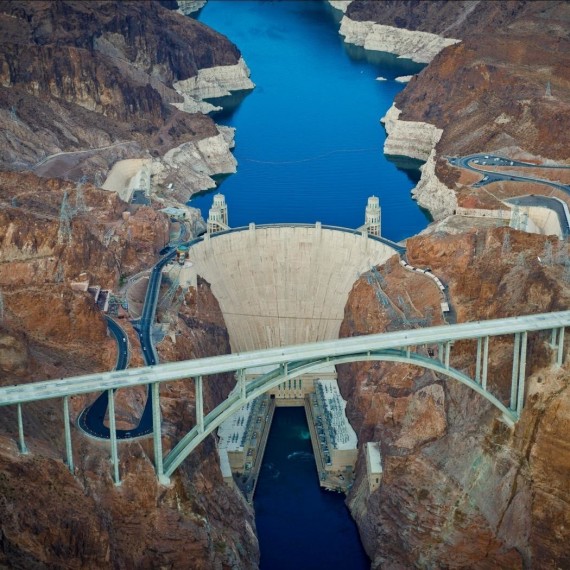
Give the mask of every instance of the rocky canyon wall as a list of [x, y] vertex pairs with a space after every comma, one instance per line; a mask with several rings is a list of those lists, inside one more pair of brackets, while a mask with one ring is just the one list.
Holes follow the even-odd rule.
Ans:
[[[384, 363], [347, 365], [339, 371], [339, 382], [349, 403], [347, 412], [362, 444], [367, 441], [381, 442], [384, 475], [379, 489], [369, 494], [365, 458], [360, 454], [357, 480], [347, 500], [357, 522], [373, 568], [559, 568], [566, 567], [570, 489], [566, 474], [570, 458], [562, 441], [569, 422], [570, 380], [567, 365], [556, 368], [548, 334], [529, 335], [527, 372], [529, 376], [524, 414], [514, 428], [509, 428], [487, 401], [457, 382], [414, 367]], [[570, 291], [563, 276], [567, 244], [503, 228], [452, 235], [440, 235], [408, 239], [408, 260], [417, 267], [428, 267], [448, 285], [451, 301], [460, 322], [568, 308]], [[394, 316], [376, 301], [373, 288], [363, 278], [353, 287], [340, 333], [345, 337], [392, 329]], [[425, 285], [403, 282], [402, 269], [394, 263], [380, 268], [387, 295], [398, 305], [406, 291], [408, 307], [436, 307], [436, 299], [426, 298]], [[489, 384], [495, 393], [506, 399], [511, 382], [512, 339], [498, 337], [491, 339]], [[474, 374], [475, 343], [461, 342], [452, 347], [452, 366]], [[547, 266], [537, 260], [550, 247], [554, 247], [554, 261]]]
[[[431, 210], [435, 219], [451, 211], [451, 199], [447, 208], [442, 208], [441, 196], [460, 192], [463, 187], [458, 170], [447, 165], [444, 157], [470, 154], [474, 152], [495, 152], [509, 156], [521, 156], [539, 161], [550, 159], [562, 162], [568, 161], [568, 83], [567, 63], [569, 35], [563, 24], [569, 17], [567, 2], [522, 2], [514, 3], [468, 2], [371, 2], [355, 0], [345, 7], [343, 27], [356, 30], [345, 38], [367, 48], [405, 55], [406, 41], [398, 48], [367, 39], [375, 29], [383, 42], [394, 33], [409, 34], [419, 42], [425, 32], [441, 38], [439, 48], [423, 59], [430, 64], [410, 81], [384, 119], [388, 135], [385, 148], [386, 153], [416, 157], [426, 160], [434, 148], [433, 164], [425, 167], [416, 195], [421, 204]], [[461, 43], [451, 43], [449, 38], [459, 38]], [[440, 133], [436, 140], [430, 135]]]
[[[209, 117], [175, 108], [185, 100], [173, 86], [206, 70], [197, 83], [229, 89], [250, 87], [243, 78], [247, 70], [236, 47], [218, 33], [155, 2], [15, 2], [0, 3], [0, 306], [0, 377], [2, 386], [112, 369], [116, 362], [116, 344], [108, 335], [104, 317], [90, 293], [71, 288], [77, 278], [121, 295], [126, 280], [153, 265], [172, 229], [168, 217], [158, 210], [176, 198], [184, 200], [196, 189], [184, 181], [194, 176], [197, 189], [212, 184], [207, 175], [236, 170], [232, 155], [233, 131], [217, 127]], [[47, 401], [23, 406], [24, 431], [30, 455], [18, 453], [16, 410], [5, 406], [0, 415], [0, 566], [15, 568], [256, 568], [259, 556], [252, 512], [239, 493], [223, 483], [213, 438], [208, 439], [173, 476], [170, 487], [158, 486], [154, 471], [152, 442], [144, 438], [119, 444], [121, 486], [115, 486], [111, 477], [108, 443], [89, 438], [74, 427], [78, 415], [96, 394], [70, 398], [75, 473], [66, 467], [62, 401]], [[158, 347], [161, 359], [197, 358], [229, 351], [228, 337], [220, 310], [206, 283], [201, 281], [196, 291], [178, 295], [180, 314], [159, 314], [159, 319], [171, 318], [171, 332]], [[129, 206], [114, 193], [99, 189], [114, 162], [134, 158], [151, 167], [158, 186], [174, 183], [179, 195], [163, 194], [149, 206]], [[195, 407], [193, 382], [178, 382], [161, 388], [164, 451], [172, 448], [194, 422]], [[119, 428], [137, 425], [146, 400], [145, 388], [116, 392], [116, 412]], [[205, 385], [205, 409], [212, 409], [230, 391], [234, 380], [221, 375]], [[121, 322], [129, 338], [131, 367], [144, 365], [136, 330], [126, 319]]]
[[[76, 469], [73, 476], [64, 463], [65, 447], [61, 400], [23, 405], [24, 431], [30, 455], [19, 455], [16, 445], [17, 423], [15, 409], [3, 407], [0, 416], [0, 475], [1, 565], [14, 568], [71, 566], [85, 568], [193, 567], [206, 569], [227, 567], [256, 568], [258, 549], [251, 509], [235, 490], [223, 483], [213, 440], [209, 438], [174, 475], [170, 487], [159, 487], [154, 471], [152, 442], [148, 439], [119, 443], [121, 486], [115, 486], [111, 478], [108, 443], [97, 441], [72, 428], [72, 442]], [[69, 283], [83, 270], [94, 284], [117, 288], [123, 272], [133, 274], [150, 265], [168, 227], [166, 217], [147, 207], [126, 218], [122, 215], [127, 207], [114, 195], [86, 184], [84, 189], [85, 211], [73, 214], [68, 238], [60, 235], [59, 209], [66, 191], [72, 204], [76, 185], [17, 173], [1, 173], [0, 260], [0, 289], [3, 305], [0, 327], [0, 376], [4, 385], [112, 369], [116, 358], [116, 343], [107, 336], [104, 318], [88, 293], [72, 290]], [[201, 282], [196, 290], [185, 295], [175, 324], [175, 333], [159, 346], [161, 361], [194, 358], [229, 352], [228, 336], [221, 313], [207, 283]], [[171, 448], [194, 423], [195, 403], [193, 383], [188, 381], [162, 386], [163, 442], [165, 450]], [[137, 425], [146, 399], [146, 389], [123, 390], [116, 393], [117, 419], [119, 427]], [[232, 379], [221, 375], [205, 382], [205, 407], [210, 410], [225, 397], [233, 385]], [[143, 365], [136, 332], [127, 320], [122, 321], [132, 348], [131, 366]], [[70, 398], [71, 418], [74, 423], [79, 413], [96, 394]]]

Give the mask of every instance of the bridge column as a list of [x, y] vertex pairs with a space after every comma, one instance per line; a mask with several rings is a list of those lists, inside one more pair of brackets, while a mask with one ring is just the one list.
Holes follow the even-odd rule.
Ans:
[[194, 378], [195, 385], [196, 411], [196, 424], [198, 427], [199, 434], [204, 432], [204, 423], [203, 400], [203, 387], [202, 376], [198, 376]]
[[486, 390], [487, 383], [488, 363], [489, 338], [487, 335], [484, 339], [483, 352], [482, 373], [481, 384], [484, 390]]
[[63, 406], [64, 426], [65, 438], [66, 450], [67, 464], [69, 469], [72, 474], [74, 473], [74, 465], [72, 448], [71, 435], [70, 425], [69, 418], [69, 397], [65, 396], [63, 400]]
[[438, 346], [438, 358], [441, 363], [443, 363], [444, 359], [444, 345], [443, 343], [439, 343]]
[[518, 377], [519, 373], [520, 355], [520, 347], [521, 333], [515, 333], [514, 340], [513, 358], [512, 369], [511, 388], [510, 405], [510, 409], [514, 411], [516, 409], [517, 401]]
[[170, 478], [164, 475], [163, 464], [163, 459], [161, 425], [161, 415], [159, 394], [160, 382], [156, 382], [151, 385], [152, 405], [153, 435], [154, 459], [155, 469], [159, 483], [166, 485], [170, 483]]
[[559, 330], [558, 335], [557, 358], [557, 364], [558, 366], [562, 366], [563, 360], [563, 349], [564, 341], [565, 329], [566, 328], [562, 327]]
[[17, 406], [18, 434], [19, 432], [19, 449], [20, 453], [24, 455], [29, 453], [28, 449], [25, 443], [23, 425], [22, 407], [20, 403], [18, 403]]
[[522, 333], [521, 348], [520, 364], [519, 373], [518, 390], [517, 405], [517, 413], [520, 418], [524, 404], [525, 381], [526, 365], [527, 339], [527, 333], [526, 331]]
[[553, 328], [551, 331], [551, 338], [550, 345], [553, 350], [557, 345], [557, 334], [559, 329], [557, 328]]
[[477, 338], [477, 344], [476, 365], [475, 381], [479, 384], [481, 383], [481, 358], [482, 342], [482, 338]]
[[110, 426], [111, 452], [111, 458], [113, 466], [113, 476], [115, 485], [120, 485], [119, 466], [117, 448], [116, 425], [114, 398], [114, 391], [112, 388], [108, 390], [108, 407]]
[[445, 345], [445, 368], [448, 369], [449, 369], [450, 359], [450, 353], [451, 343], [449, 340]]
[[245, 374], [245, 370], [237, 370], [239, 388], [240, 392], [240, 397], [243, 402], [245, 402], [246, 398], [246, 387]]

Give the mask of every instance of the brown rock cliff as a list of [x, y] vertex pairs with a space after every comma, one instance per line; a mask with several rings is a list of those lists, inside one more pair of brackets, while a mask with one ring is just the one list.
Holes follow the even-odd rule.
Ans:
[[[564, 441], [569, 416], [570, 384], [567, 368], [552, 367], [553, 352], [548, 346], [548, 335], [529, 334], [527, 400], [523, 415], [513, 430], [501, 422], [499, 413], [485, 400], [460, 383], [413, 367], [386, 363], [351, 365], [340, 370], [339, 379], [344, 396], [350, 399], [346, 410], [359, 436], [359, 445], [366, 441], [381, 441], [384, 475], [380, 489], [368, 495], [364, 456], [359, 457], [358, 476], [348, 500], [374, 568], [562, 568], [568, 564], [567, 551], [570, 491], [566, 474], [570, 461]], [[568, 255], [567, 244], [502, 228], [456, 236], [438, 235], [408, 239], [408, 257], [411, 264], [421, 267], [429, 266], [447, 285], [460, 322], [521, 314], [559, 310], [568, 306], [568, 290], [564, 262]], [[370, 286], [361, 280], [350, 295], [341, 332], [344, 336], [377, 332], [393, 326], [384, 306], [374, 301]], [[494, 393], [506, 399], [509, 392], [513, 340], [500, 337], [490, 340], [489, 385]], [[451, 366], [474, 373], [475, 343], [456, 343], [452, 350]], [[388, 273], [384, 289], [393, 299], [406, 290], [415, 306], [422, 306], [416, 296], [425, 286], [404, 287], [393, 273]], [[537, 253], [544, 259], [545, 250], [554, 252], [547, 264], [538, 262]]]

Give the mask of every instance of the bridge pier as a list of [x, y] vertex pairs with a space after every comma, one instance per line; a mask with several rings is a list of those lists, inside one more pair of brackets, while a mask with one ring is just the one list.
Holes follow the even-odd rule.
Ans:
[[68, 468], [73, 475], [74, 472], [74, 465], [72, 448], [71, 435], [69, 416], [69, 397], [66, 395], [63, 399], [64, 433], [65, 432], [66, 455]]
[[153, 442], [154, 452], [155, 470], [160, 484], [167, 485], [170, 483], [170, 479], [164, 474], [163, 465], [163, 457], [161, 431], [161, 422], [160, 399], [159, 393], [160, 383], [156, 382], [151, 385], [152, 407], [153, 433]]
[[112, 388], [108, 390], [108, 407], [110, 426], [111, 454], [111, 459], [113, 466], [113, 477], [115, 485], [120, 485], [119, 465], [117, 447], [116, 422], [115, 414], [114, 391]]
[[559, 329], [558, 336], [557, 359], [557, 364], [558, 366], [562, 366], [563, 360], [563, 351], [564, 341], [565, 329], [566, 328], [562, 327]]
[[475, 377], [475, 381], [479, 384], [486, 390], [487, 383], [488, 369], [489, 336], [477, 338], [476, 370]]
[[194, 378], [195, 383], [196, 413], [196, 424], [198, 427], [199, 434], [204, 432], [204, 421], [203, 398], [203, 379], [201, 375]]
[[511, 389], [509, 409], [515, 412], [519, 418], [524, 405], [526, 370], [526, 362], [528, 338], [528, 334], [526, 331], [521, 333], [515, 333], [514, 337], [513, 358], [511, 382]]
[[527, 347], [528, 333], [524, 331], [521, 338], [521, 351], [519, 373], [518, 391], [517, 402], [517, 406], [516, 411], [518, 416], [520, 417], [524, 403], [525, 382], [526, 364], [526, 357]]
[[562, 366], [563, 360], [564, 338], [565, 334], [565, 327], [551, 328], [551, 334], [550, 347], [554, 350], [556, 350], [556, 366]]
[[245, 374], [245, 370], [242, 369], [237, 371], [238, 380], [240, 395], [241, 400], [245, 403], [246, 399], [246, 387]]
[[25, 455], [29, 453], [28, 449], [25, 443], [23, 425], [22, 408], [21, 403], [18, 403], [17, 406], [18, 431], [19, 435], [19, 450], [21, 454]]
[[520, 333], [515, 333], [514, 339], [513, 358], [512, 368], [511, 387], [510, 405], [509, 406], [511, 410], [515, 410], [517, 402], [518, 396], [517, 394], [518, 386], [519, 364], [520, 360]]
[[488, 362], [489, 342], [489, 336], [484, 337], [483, 351], [482, 374], [481, 381], [481, 385], [485, 391], [487, 386], [488, 366]]

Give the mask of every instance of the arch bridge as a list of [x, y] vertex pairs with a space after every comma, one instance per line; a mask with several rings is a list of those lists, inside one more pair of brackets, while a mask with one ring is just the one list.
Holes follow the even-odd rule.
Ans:
[[[108, 391], [111, 452], [115, 483], [120, 484], [114, 404], [115, 389], [144, 385], [151, 387], [155, 471], [161, 484], [168, 484], [171, 476], [184, 460], [201, 442], [244, 404], [285, 381], [336, 364], [363, 361], [386, 361], [414, 364], [456, 380], [471, 388], [495, 406], [509, 425], [514, 425], [520, 417], [524, 407], [528, 333], [545, 330], [549, 335], [549, 344], [555, 354], [556, 366], [563, 364], [565, 327], [570, 324], [570, 311], [556, 312], [369, 335], [163, 364], [134, 369], [87, 375], [0, 388], [0, 405], [17, 405], [17, 411], [20, 453], [27, 453], [22, 418], [22, 407], [25, 403], [62, 397], [66, 446], [66, 462], [73, 472], [73, 459], [68, 397], [104, 390]], [[196, 388], [196, 424], [164, 457], [161, 434], [160, 385], [165, 382], [192, 378]], [[492, 393], [488, 386], [489, 341], [493, 336], [514, 336], [510, 395], [507, 402]], [[237, 382], [229, 397], [208, 413], [204, 414], [203, 383], [208, 375], [236, 372]], [[474, 378], [449, 364], [453, 342], [460, 341], [475, 341], [477, 347]], [[246, 383], [246, 373], [262, 367], [273, 369]], [[422, 347], [430, 347], [425, 356]]]

